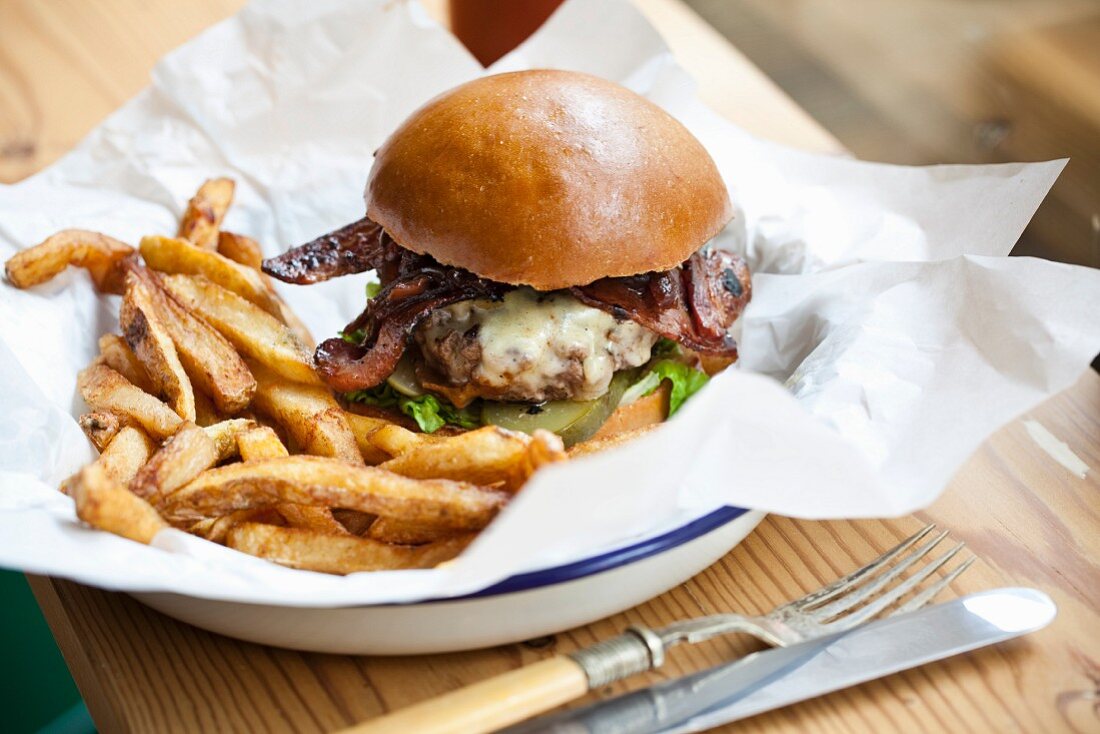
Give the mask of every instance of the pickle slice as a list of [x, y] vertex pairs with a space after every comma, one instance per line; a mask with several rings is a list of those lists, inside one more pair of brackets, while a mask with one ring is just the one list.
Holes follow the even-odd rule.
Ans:
[[397, 365], [394, 371], [385, 381], [398, 393], [409, 397], [418, 397], [425, 394], [425, 390], [421, 386], [416, 374], [414, 362], [407, 351]]
[[585, 440], [597, 432], [618, 406], [623, 393], [636, 376], [635, 369], [617, 373], [610, 384], [608, 392], [596, 399], [588, 401], [551, 401], [536, 405], [524, 403], [486, 401], [483, 408], [482, 423], [495, 425], [508, 429], [531, 433], [537, 429], [544, 429], [558, 434], [567, 447]]

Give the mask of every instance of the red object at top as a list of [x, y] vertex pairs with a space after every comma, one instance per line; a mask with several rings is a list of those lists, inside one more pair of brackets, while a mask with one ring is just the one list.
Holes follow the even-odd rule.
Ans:
[[488, 66], [514, 48], [539, 28], [560, 4], [563, 0], [450, 0], [450, 22], [452, 31], [484, 66]]

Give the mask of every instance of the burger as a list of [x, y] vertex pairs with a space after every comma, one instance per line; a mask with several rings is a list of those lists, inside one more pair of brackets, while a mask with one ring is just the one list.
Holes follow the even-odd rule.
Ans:
[[326, 382], [349, 402], [402, 413], [428, 432], [447, 426], [468, 429], [488, 424], [526, 431], [544, 427], [573, 445], [598, 433], [623, 432], [663, 420], [738, 354], [729, 330], [751, 297], [750, 275], [744, 261], [709, 244], [733, 215], [728, 193], [712, 158], [687, 129], [660, 108], [627, 89], [593, 76], [565, 71], [539, 70], [485, 76], [441, 94], [413, 113], [376, 152], [365, 191], [366, 217], [264, 262], [263, 271], [280, 280], [301, 285], [374, 270], [363, 313], [316, 349], [315, 365]]

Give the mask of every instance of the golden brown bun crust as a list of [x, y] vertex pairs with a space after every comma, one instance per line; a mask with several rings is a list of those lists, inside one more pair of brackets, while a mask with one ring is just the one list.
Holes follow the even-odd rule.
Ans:
[[668, 417], [670, 386], [667, 381], [663, 381], [659, 389], [647, 396], [637, 399], [629, 405], [618, 408], [603, 425], [588, 441], [597, 441], [663, 422]]
[[651, 430], [666, 419], [668, 411], [670, 388], [664, 383], [658, 391], [616, 411], [598, 432], [588, 439], [572, 446], [566, 451], [569, 457], [574, 458], [608, 450], [632, 441]]
[[670, 115], [635, 93], [597, 77], [566, 71], [537, 70], [487, 76], [446, 92], [412, 114], [378, 150], [366, 191], [367, 213], [403, 247], [496, 281], [548, 290], [586, 284], [600, 278], [669, 269], [679, 264], [720, 231], [733, 214], [727, 191], [712, 159], [697, 139]]

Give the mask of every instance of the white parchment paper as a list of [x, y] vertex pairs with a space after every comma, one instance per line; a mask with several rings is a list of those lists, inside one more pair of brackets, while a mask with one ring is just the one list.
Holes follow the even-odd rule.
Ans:
[[[971, 451], [998, 426], [1073, 382], [1100, 347], [1100, 272], [1037, 260], [1005, 258], [1064, 162], [986, 166], [895, 167], [800, 152], [753, 138], [704, 108], [658, 35], [626, 0], [573, 0], [495, 70], [549, 67], [585, 70], [623, 83], [669, 109], [705, 143], [723, 171], [739, 212], [718, 242], [745, 254], [755, 269], [754, 299], [741, 322], [742, 368], [721, 374], [668, 425], [617, 451], [556, 466], [539, 475], [458, 562], [439, 570], [364, 574], [342, 578], [284, 569], [175, 531], [165, 531], [151, 548], [79, 526], [57, 483], [94, 455], [73, 419], [84, 407], [75, 392], [75, 373], [94, 356], [98, 335], [115, 327], [116, 303], [96, 297], [85, 274], [74, 270], [31, 292], [0, 286], [0, 566], [69, 577], [111, 589], [165, 590], [204, 597], [292, 605], [325, 606], [399, 601], [469, 592], [518, 572], [569, 560], [671, 527], [726, 504], [809, 518], [879, 516], [906, 513], [932, 501]], [[273, 254], [363, 215], [361, 193], [373, 152], [403, 117], [434, 95], [485, 71], [415, 3], [390, 0], [257, 0], [168, 56], [155, 68], [153, 85], [106, 121], [62, 161], [24, 183], [0, 188], [0, 259], [66, 226], [100, 230], [133, 243], [144, 233], [173, 233], [184, 203], [203, 179], [217, 174], [235, 177], [239, 194], [224, 227], [254, 236]], [[319, 336], [331, 334], [362, 308], [361, 277], [281, 291]]]

